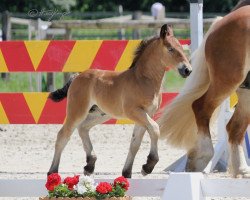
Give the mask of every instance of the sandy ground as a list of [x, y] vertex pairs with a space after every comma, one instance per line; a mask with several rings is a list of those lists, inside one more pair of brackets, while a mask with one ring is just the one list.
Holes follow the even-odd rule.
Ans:
[[[62, 125], [1, 125], [1, 128], [5, 130], [0, 132], [0, 179], [12, 179], [25, 178], [29, 179], [38, 178], [46, 178], [46, 174], [50, 166], [52, 159], [54, 150], [54, 146], [57, 133]], [[91, 130], [91, 137], [97, 158], [95, 173], [94, 178], [114, 178], [120, 175], [125, 161], [133, 129], [133, 125], [98, 125]], [[82, 144], [77, 132], [74, 132], [62, 155], [60, 168], [59, 170], [63, 175], [82, 174], [83, 165], [85, 164], [85, 154], [83, 150]], [[169, 165], [185, 153], [183, 150], [176, 150], [161, 141], [159, 143], [159, 151], [160, 161], [156, 166], [152, 174], [145, 178], [166, 178], [167, 174], [163, 170]], [[136, 157], [133, 169], [133, 178], [144, 178], [140, 173], [141, 169], [141, 165], [145, 163], [150, 147], [150, 139], [146, 133], [139, 151]], [[209, 175], [211, 177], [229, 177], [227, 173], [217, 173]], [[158, 198], [135, 198], [136, 200], [141, 199], [160, 199]], [[15, 199], [13, 198], [0, 198], [0, 200]], [[32, 200], [37, 198], [19, 198]], [[229, 200], [229, 198], [215, 198], [218, 199], [225, 199]]]

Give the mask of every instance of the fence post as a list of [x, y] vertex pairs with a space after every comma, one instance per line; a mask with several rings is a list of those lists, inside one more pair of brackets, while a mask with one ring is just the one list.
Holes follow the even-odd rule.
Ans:
[[[138, 20], [142, 19], [142, 15], [143, 15], [142, 11], [134, 11], [132, 14], [132, 20]], [[141, 38], [140, 30], [138, 29], [133, 29], [132, 37], [133, 39], [137, 39]]]
[[[10, 13], [8, 11], [4, 11], [2, 14], [2, 40], [4, 40], [2, 41], [11, 40], [11, 30]], [[10, 74], [8, 73], [1, 73], [1, 78], [5, 80], [8, 80], [10, 76]]]
[[[118, 39], [123, 40], [125, 39], [125, 30], [126, 29], [122, 28], [118, 30]], [[119, 16], [123, 16], [123, 7], [124, 6], [120, 5], [118, 7]]]
[[198, 48], [201, 43], [203, 39], [203, 0], [190, 0], [190, 20], [191, 38], [191, 52], [193, 52]]
[[[71, 40], [72, 38], [72, 33], [70, 28], [66, 28], [65, 40]], [[64, 73], [64, 85], [68, 82], [72, 73]]]

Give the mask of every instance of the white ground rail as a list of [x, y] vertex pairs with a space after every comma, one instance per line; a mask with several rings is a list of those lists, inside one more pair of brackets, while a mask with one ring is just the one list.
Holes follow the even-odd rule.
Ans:
[[[168, 179], [133, 179], [129, 180], [131, 186], [129, 192], [128, 190], [128, 195], [136, 197], [140, 196], [153, 197], [160, 197], [164, 200], [205, 200], [206, 197], [231, 197], [235, 198], [240, 197], [250, 197], [250, 179], [215, 179], [205, 178], [202, 173], [171, 173]], [[24, 180], [0, 180], [0, 197], [35, 197], [44, 196], [48, 193], [45, 189], [45, 180]], [[97, 182], [104, 181], [113, 182], [109, 179], [99, 179], [95, 181]]]

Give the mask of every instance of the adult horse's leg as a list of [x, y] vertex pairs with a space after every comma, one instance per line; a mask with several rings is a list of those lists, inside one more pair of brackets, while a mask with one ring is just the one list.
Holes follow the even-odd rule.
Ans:
[[201, 97], [195, 101], [194, 101], [192, 106], [195, 116], [198, 132], [197, 140], [194, 146], [188, 153], [188, 160], [186, 168], [187, 171], [202, 171], [207, 165], [213, 156], [214, 152], [210, 134], [209, 125], [210, 119], [214, 111], [223, 101], [225, 99], [236, 89], [235, 83], [225, 82], [221, 77], [217, 76], [218, 79], [214, 78], [209, 87], [206, 93]]
[[244, 89], [239, 88], [237, 91], [238, 99], [238, 103], [235, 109], [235, 111], [227, 126], [227, 130], [229, 135], [230, 150], [231, 172], [232, 173], [234, 177], [241, 175], [244, 177], [250, 177], [250, 167], [247, 165], [242, 145], [248, 124], [250, 123], [250, 90], [246, 88]]
[[142, 171], [141, 171], [143, 175], [146, 175], [152, 172], [154, 168], [154, 167], [159, 160], [158, 151], [158, 145], [157, 147], [158, 142], [159, 134], [160, 136], [159, 126], [150, 116], [146, 111], [140, 108], [137, 108], [137, 109], [130, 111], [132, 112], [127, 113], [127, 116], [134, 121], [135, 121], [135, 123], [144, 127], [145, 127], [149, 134], [151, 141], [151, 145], [150, 152], [147, 158], [147, 162], [142, 167]]
[[146, 130], [147, 129], [143, 127], [138, 125], [135, 125], [133, 132], [133, 134], [131, 140], [129, 151], [125, 164], [122, 171], [122, 175], [127, 178], [131, 178], [132, 172], [132, 168], [134, 161], [136, 155], [138, 151], [142, 141], [144, 134]]
[[100, 124], [110, 119], [111, 117], [102, 112], [97, 106], [93, 106], [90, 111], [87, 117], [78, 127], [79, 136], [81, 137], [84, 149], [86, 153], [86, 160], [87, 164], [84, 168], [84, 173], [85, 175], [89, 175], [93, 173], [94, 172], [95, 164], [97, 158], [93, 149], [93, 148], [89, 135], [89, 130], [93, 127], [98, 124]]

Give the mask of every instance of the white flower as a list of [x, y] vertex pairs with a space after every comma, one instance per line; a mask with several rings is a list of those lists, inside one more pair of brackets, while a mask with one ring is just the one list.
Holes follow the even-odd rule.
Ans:
[[95, 191], [98, 184], [91, 184], [90, 183], [89, 188], [91, 191]]
[[81, 185], [77, 185], [76, 190], [77, 188], [77, 193], [78, 193], [82, 195], [86, 192], [87, 192], [87, 191], [86, 187]]
[[90, 178], [92, 177], [86, 176], [80, 176], [79, 183], [83, 185], [87, 183], [91, 185], [94, 185], [94, 179]]
[[80, 176], [79, 182], [77, 186], [79, 186], [84, 187], [86, 190], [91, 191], [95, 191], [96, 187], [94, 184], [94, 179], [93, 179], [88, 176]]

